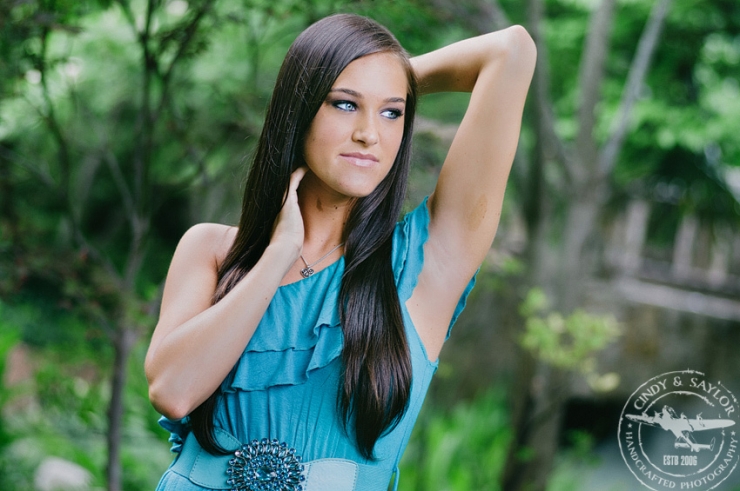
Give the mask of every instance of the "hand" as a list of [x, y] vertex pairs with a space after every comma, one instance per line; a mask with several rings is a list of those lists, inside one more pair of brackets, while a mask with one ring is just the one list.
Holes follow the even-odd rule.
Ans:
[[304, 225], [298, 201], [297, 190], [301, 181], [307, 172], [307, 167], [301, 166], [291, 174], [289, 186], [283, 206], [274, 223], [270, 244], [284, 244], [291, 248], [295, 254], [296, 261], [301, 253], [304, 239]]

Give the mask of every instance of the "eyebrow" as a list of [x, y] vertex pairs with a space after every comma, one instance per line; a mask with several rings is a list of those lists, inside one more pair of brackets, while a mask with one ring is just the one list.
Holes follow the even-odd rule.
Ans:
[[[346, 88], [334, 88], [329, 91], [330, 93], [335, 92], [339, 92], [347, 94], [355, 97], [360, 99], [364, 98], [362, 94], [354, 90]], [[384, 102], [389, 103], [406, 103], [405, 99], [401, 97], [392, 97], [384, 99]]]

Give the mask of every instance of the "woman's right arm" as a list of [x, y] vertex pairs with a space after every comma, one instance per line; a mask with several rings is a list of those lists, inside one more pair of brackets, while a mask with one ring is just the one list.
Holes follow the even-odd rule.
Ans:
[[213, 306], [211, 302], [216, 287], [218, 264], [234, 241], [234, 229], [214, 224], [203, 224], [192, 227], [182, 238], [173, 257], [165, 284], [159, 320], [152, 337], [145, 363], [145, 370], [149, 385], [149, 397], [154, 407], [162, 414], [172, 419], [179, 419], [187, 415], [214, 392], [233, 367], [247, 345], [283, 278], [298, 259], [303, 241], [303, 225], [297, 201], [296, 190], [305, 171], [301, 169], [292, 175], [288, 197], [276, 223], [272, 238], [262, 257], [247, 275], [226, 296]]

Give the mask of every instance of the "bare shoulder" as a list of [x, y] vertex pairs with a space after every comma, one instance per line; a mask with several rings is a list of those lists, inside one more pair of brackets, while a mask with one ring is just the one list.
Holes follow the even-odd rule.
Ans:
[[198, 263], [202, 264], [209, 263], [216, 268], [221, 264], [233, 244], [238, 230], [236, 227], [214, 223], [201, 223], [194, 225], [185, 232], [178, 245], [175, 255], [183, 255], [193, 259], [198, 258]]
[[211, 305], [218, 279], [218, 269], [233, 243], [237, 228], [211, 223], [201, 223], [193, 226], [185, 232], [178, 244], [172, 259], [164, 286], [159, 322], [152, 339], [153, 346], [163, 336], [192, 317], [205, 310]]
[[234, 241], [237, 229], [226, 225], [211, 223], [202, 223], [193, 226], [185, 232], [178, 244], [171, 262], [165, 283], [163, 297], [162, 312], [167, 312], [169, 305], [177, 305], [177, 309], [183, 309], [183, 304], [198, 305], [204, 308], [210, 304], [218, 279], [218, 270]]

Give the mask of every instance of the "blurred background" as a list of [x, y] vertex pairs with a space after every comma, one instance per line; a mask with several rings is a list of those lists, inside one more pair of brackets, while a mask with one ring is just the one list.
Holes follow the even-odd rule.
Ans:
[[[499, 232], [468, 305], [443, 352], [440, 367], [402, 464], [400, 490], [611, 491], [643, 489], [622, 461], [616, 438], [620, 414], [632, 391], [657, 374], [691, 367], [740, 396], [740, 61], [740, 4], [735, 0], [117, 0], [0, 0], [0, 427], [0, 490], [13, 491], [70, 489], [128, 491], [152, 490], [173, 456], [148, 400], [142, 360], [156, 320], [163, 280], [177, 241], [189, 225], [206, 220], [234, 224], [238, 219], [242, 183], [280, 62], [293, 38], [310, 23], [332, 12], [358, 12], [386, 24], [413, 55], [463, 38], [516, 24], [524, 24], [538, 44], [538, 61]], [[443, 94], [421, 100], [408, 208], [429, 193], [467, 101], [465, 94]], [[738, 471], [720, 489], [740, 489]]]

